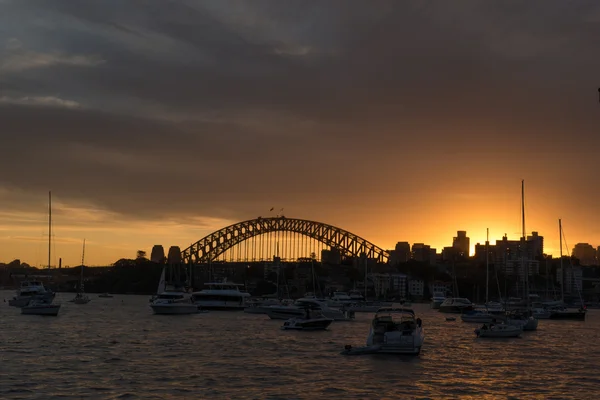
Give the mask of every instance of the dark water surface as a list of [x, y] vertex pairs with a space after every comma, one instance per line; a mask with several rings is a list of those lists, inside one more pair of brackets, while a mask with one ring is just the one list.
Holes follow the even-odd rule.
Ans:
[[[423, 322], [426, 337], [421, 356], [413, 358], [373, 355], [348, 357], [339, 355], [345, 344], [364, 345], [372, 314], [358, 314], [354, 322], [335, 322], [327, 332], [297, 332], [279, 330], [282, 321], [269, 320], [267, 316], [230, 312], [221, 312], [184, 316], [157, 316], [152, 314], [147, 297], [118, 295], [111, 299], [98, 298], [94, 293], [88, 305], [77, 305], [66, 302], [73, 294], [59, 294], [56, 299], [62, 306], [58, 317], [23, 316], [18, 309], [0, 302], [0, 399], [199, 399], [210, 398], [233, 399], [393, 399], [494, 399], [498, 398], [581, 399], [600, 399], [600, 310], [589, 310], [586, 322], [541, 320], [537, 332], [526, 332], [521, 339], [476, 339], [473, 330], [478, 325], [445, 321], [445, 315], [429, 309], [428, 305], [416, 303], [413, 307]], [[1, 291], [0, 300], [12, 297], [13, 291]]]

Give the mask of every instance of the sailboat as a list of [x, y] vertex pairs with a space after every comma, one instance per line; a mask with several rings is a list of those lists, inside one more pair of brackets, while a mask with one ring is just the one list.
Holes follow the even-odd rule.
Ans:
[[85, 243], [85, 239], [84, 238], [83, 243], [82, 260], [81, 265], [80, 278], [78, 290], [76, 297], [69, 301], [78, 304], [85, 304], [89, 303], [91, 299], [84, 292], [83, 274], [84, 268]]
[[529, 270], [528, 265], [525, 261], [526, 233], [525, 230], [525, 215], [524, 180], [522, 180], [521, 191], [522, 225], [521, 250], [521, 268], [523, 275], [526, 308], [523, 313], [512, 313], [505, 322], [510, 325], [519, 326], [524, 330], [537, 330], [538, 323], [538, 319], [533, 316], [533, 312], [530, 301], [529, 290]]
[[[580, 297], [581, 303], [581, 309], [567, 309], [565, 306], [551, 310], [550, 319], [558, 319], [581, 320], [585, 320], [586, 312], [585, 307], [581, 298], [581, 293], [579, 293]], [[563, 262], [562, 243], [563, 235], [562, 224], [561, 219], [559, 219], [560, 249], [561, 292], [561, 303], [564, 304], [564, 289], [565, 275], [563, 266]], [[578, 292], [579, 292], [580, 288], [577, 288]]]
[[489, 237], [489, 228], [487, 229], [486, 250], [486, 303], [485, 301], [486, 311], [476, 309], [469, 311], [461, 315], [461, 320], [464, 322], [489, 323], [494, 321], [497, 318], [491, 314], [487, 308], [489, 303]]
[[[179, 285], [170, 284], [170, 288], [166, 288], [165, 271], [166, 267], [164, 267], [161, 276], [157, 289], [157, 294], [151, 302], [150, 306], [155, 314], [175, 315], [190, 314], [194, 314], [199, 313], [199, 307], [192, 302], [191, 294], [188, 293]], [[171, 281], [173, 281], [173, 265], [171, 268]], [[179, 277], [179, 270], [177, 270], [177, 277]]]
[[[42, 290], [32, 295], [27, 303], [21, 309], [21, 314], [32, 315], [57, 316], [61, 306], [60, 304], [52, 304], [55, 294], [52, 292], [45, 289], [40, 283]], [[51, 192], [49, 192], [49, 205], [48, 244], [48, 270], [51, 266], [51, 255], [52, 221]], [[20, 285], [23, 287], [25, 282]]]

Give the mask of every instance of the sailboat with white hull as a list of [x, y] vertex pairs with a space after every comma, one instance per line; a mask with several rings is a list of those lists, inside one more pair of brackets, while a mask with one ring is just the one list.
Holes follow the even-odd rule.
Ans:
[[522, 219], [521, 255], [521, 268], [523, 276], [526, 306], [525, 312], [521, 313], [513, 313], [508, 316], [506, 323], [510, 325], [518, 326], [527, 331], [537, 330], [538, 323], [538, 319], [534, 317], [531, 305], [529, 291], [529, 272], [528, 263], [525, 262], [525, 258], [526, 236], [525, 227], [524, 180], [522, 180], [521, 191]]
[[[52, 304], [54, 297], [54, 293], [45, 289], [43, 289], [43, 285], [40, 284], [43, 290], [43, 294], [39, 295], [33, 295], [25, 305], [21, 307], [21, 314], [28, 315], [57, 316], [61, 306], [60, 304]], [[48, 243], [48, 270], [51, 266], [51, 255], [52, 221], [51, 192], [49, 192], [49, 213], [48, 236], [49, 236]]]
[[181, 286], [172, 285], [172, 284], [167, 287], [165, 276], [166, 267], [164, 267], [162, 271], [159, 283], [157, 289], [157, 294], [151, 300], [150, 306], [155, 314], [172, 315], [195, 314], [200, 312], [197, 305], [193, 304], [191, 294], [187, 293]]

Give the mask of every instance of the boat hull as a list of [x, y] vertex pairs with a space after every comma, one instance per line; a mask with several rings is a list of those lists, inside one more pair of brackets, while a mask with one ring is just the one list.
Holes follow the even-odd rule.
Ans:
[[326, 318], [318, 318], [320, 319], [305, 320], [291, 319], [285, 322], [281, 329], [285, 330], [326, 330], [334, 320]]
[[26, 306], [21, 308], [21, 314], [26, 315], [30, 315], [53, 316], [57, 316], [60, 309], [60, 305], [53, 305], [50, 304], [46, 305], [42, 305]]
[[178, 304], [151, 304], [150, 306], [155, 314], [162, 315], [179, 315], [194, 314], [199, 312], [198, 307], [193, 304]]
[[8, 300], [9, 306], [17, 307], [20, 308], [28, 305], [32, 300], [36, 300], [47, 303], [51, 303], [55, 297], [55, 293], [47, 293], [49, 294], [35, 295], [36, 296], [19, 297]]

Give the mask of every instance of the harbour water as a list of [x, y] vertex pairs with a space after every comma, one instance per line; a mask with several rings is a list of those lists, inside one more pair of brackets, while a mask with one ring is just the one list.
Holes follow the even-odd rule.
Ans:
[[[418, 317], [422, 318], [426, 339], [419, 357], [377, 356], [343, 356], [339, 354], [345, 344], [364, 345], [372, 314], [358, 314], [354, 322], [336, 322], [325, 332], [280, 331], [281, 321], [269, 320], [267, 316], [232, 312], [213, 312], [195, 315], [167, 316], [152, 315], [147, 296], [116, 295], [112, 298], [99, 298], [92, 293], [92, 301], [84, 306], [68, 303], [73, 294], [58, 294], [55, 302], [63, 303], [58, 317], [25, 316], [6, 302], [0, 304], [0, 399], [310, 399], [329, 398], [340, 399], [389, 398], [398, 399], [515, 398], [596, 399], [600, 385], [600, 310], [589, 310], [586, 322], [540, 320], [538, 331], [524, 333], [522, 338], [497, 340], [476, 339], [473, 331], [478, 325], [445, 321], [446, 315], [430, 309], [426, 304], [413, 304]], [[0, 299], [9, 299], [14, 292], [0, 290]]]

